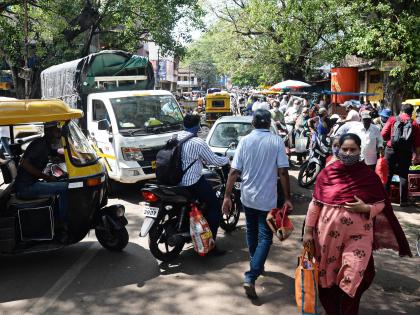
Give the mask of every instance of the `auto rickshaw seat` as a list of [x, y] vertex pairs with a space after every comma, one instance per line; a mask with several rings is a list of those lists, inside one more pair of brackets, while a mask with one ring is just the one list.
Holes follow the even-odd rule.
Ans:
[[8, 202], [8, 208], [20, 209], [24, 208], [41, 207], [51, 205], [53, 201], [53, 197], [48, 196], [35, 198], [22, 199], [17, 197], [15, 193], [12, 193]]

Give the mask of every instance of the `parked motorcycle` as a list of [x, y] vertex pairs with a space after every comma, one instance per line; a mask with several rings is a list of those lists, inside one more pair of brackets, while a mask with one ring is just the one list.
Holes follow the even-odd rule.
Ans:
[[316, 136], [313, 142], [312, 142], [308, 159], [304, 162], [300, 168], [298, 179], [298, 183], [301, 187], [306, 188], [310, 186], [315, 182], [316, 178], [322, 169], [325, 168], [326, 162], [327, 157], [331, 154], [331, 139], [326, 136]]
[[[185, 187], [156, 185], [151, 184], [142, 189], [142, 194], [145, 201], [140, 204], [146, 217], [141, 228], [140, 237], [145, 237], [149, 234], [149, 248], [153, 256], [161, 261], [168, 262], [178, 257], [185, 244], [191, 242], [189, 218], [189, 214], [194, 204], [205, 213], [206, 205], [199, 202], [189, 192]], [[220, 202], [220, 209], [222, 204], [226, 187], [227, 176], [230, 166], [224, 167], [210, 167], [202, 172], [203, 174], [213, 187]], [[238, 222], [242, 205], [240, 199], [240, 182], [236, 182], [231, 196], [232, 202], [232, 208], [229, 215], [223, 215], [219, 226], [226, 231], [234, 231]]]

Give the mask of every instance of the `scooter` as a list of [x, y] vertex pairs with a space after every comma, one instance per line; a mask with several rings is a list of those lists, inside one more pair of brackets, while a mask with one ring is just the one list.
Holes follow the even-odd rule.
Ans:
[[316, 136], [313, 142], [312, 142], [308, 159], [304, 162], [300, 168], [298, 179], [298, 183], [301, 187], [306, 188], [310, 186], [315, 182], [316, 178], [322, 169], [325, 168], [326, 162], [327, 157], [331, 154], [331, 138], [324, 136]]

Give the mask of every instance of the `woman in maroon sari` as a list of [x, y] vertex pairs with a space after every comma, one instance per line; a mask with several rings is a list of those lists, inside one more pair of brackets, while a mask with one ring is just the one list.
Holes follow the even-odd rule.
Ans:
[[396, 217], [379, 177], [360, 159], [360, 152], [361, 140], [356, 134], [344, 134], [340, 139], [340, 150], [338, 156], [339, 160], [326, 167], [320, 174], [317, 180], [313, 198], [309, 206], [305, 224], [304, 245], [308, 247], [314, 243], [315, 247], [315, 256], [319, 263], [319, 294], [321, 302], [328, 315], [352, 315], [358, 313], [360, 299], [364, 291], [368, 289], [373, 280], [375, 273], [372, 251], [378, 249], [394, 249], [402, 256], [406, 255], [411, 256], [409, 246], [402, 229]]

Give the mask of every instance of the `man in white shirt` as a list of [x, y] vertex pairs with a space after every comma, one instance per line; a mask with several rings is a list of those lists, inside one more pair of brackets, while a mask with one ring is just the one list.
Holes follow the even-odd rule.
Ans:
[[263, 101], [258, 100], [254, 103], [252, 107], [252, 111], [254, 112], [260, 109], [268, 110], [268, 111], [270, 110], [270, 106], [265, 97], [261, 100]]
[[381, 130], [376, 125], [372, 124], [372, 119], [369, 111], [365, 111], [361, 113], [362, 119], [362, 124], [358, 124], [353, 126], [347, 133], [353, 133], [359, 136], [362, 141], [361, 146], [361, 156], [364, 160], [367, 165], [374, 170], [377, 162], [378, 150], [382, 156], [383, 154], [384, 146], [383, 139], [381, 135]]
[[228, 179], [222, 208], [225, 213], [229, 213], [232, 206], [230, 197], [236, 179], [240, 175], [242, 180], [241, 191], [241, 199], [245, 213], [247, 230], [246, 234], [250, 257], [250, 268], [245, 274], [244, 290], [249, 299], [256, 299], [255, 282], [264, 270], [264, 265], [272, 243], [273, 234], [266, 222], [267, 215], [270, 210], [277, 207], [278, 196], [277, 189], [278, 177], [280, 178], [284, 199], [284, 203], [291, 211], [293, 207], [290, 195], [290, 188], [288, 168], [289, 164], [283, 140], [279, 137], [270, 133], [271, 115], [269, 111], [259, 110], [253, 114], [253, 125], [255, 129], [248, 135], [241, 139], [236, 150]]
[[347, 122], [352, 121], [360, 121], [360, 116], [358, 112], [354, 109], [354, 105], [350, 103], [346, 106], [346, 110], [348, 113], [346, 119]]

